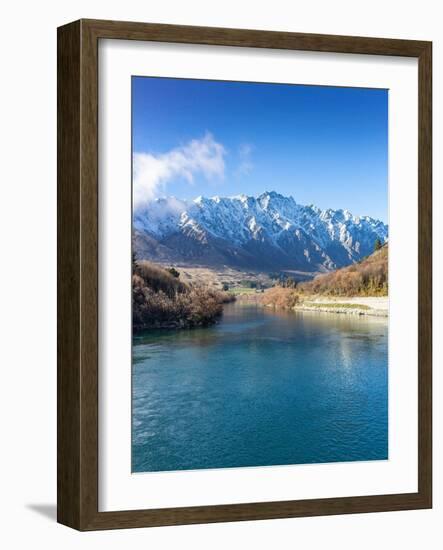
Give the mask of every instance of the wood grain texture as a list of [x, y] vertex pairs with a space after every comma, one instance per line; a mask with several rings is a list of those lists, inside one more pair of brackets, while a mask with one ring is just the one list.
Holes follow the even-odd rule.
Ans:
[[[431, 193], [432, 131], [431, 127], [432, 111], [431, 83], [432, 61], [430, 42], [226, 29], [107, 21], [82, 20], [58, 28], [58, 522], [80, 530], [89, 530], [249, 520], [428, 508], [432, 506], [432, 318]], [[418, 493], [291, 501], [112, 512], [98, 512], [98, 123], [98, 41], [102, 38], [312, 51], [417, 57], [419, 61], [419, 347], [418, 367], [419, 371], [419, 488]]]
[[432, 44], [427, 44], [419, 58], [419, 129], [418, 190], [419, 248], [418, 252], [419, 274], [418, 290], [419, 300], [418, 308], [419, 320], [418, 356], [419, 382], [418, 386], [419, 396], [419, 491], [428, 501], [430, 507], [432, 507]]
[[79, 266], [80, 258], [80, 141], [80, 43], [79, 39], [80, 23], [76, 22], [58, 31], [58, 81], [57, 130], [58, 134], [57, 169], [58, 188], [57, 207], [57, 248], [58, 260], [57, 283], [57, 322], [58, 328], [57, 351], [57, 406], [58, 410], [57, 435], [57, 513], [59, 522], [74, 526], [79, 525], [79, 512], [81, 504], [80, 483], [80, 410], [82, 403], [80, 396], [80, 274]]
[[418, 57], [427, 43], [420, 41], [344, 36], [251, 30], [189, 26], [169, 25], [115, 21], [81, 20], [95, 36], [102, 38], [199, 44], [294, 50], [362, 54], [387, 55], [413, 57]]

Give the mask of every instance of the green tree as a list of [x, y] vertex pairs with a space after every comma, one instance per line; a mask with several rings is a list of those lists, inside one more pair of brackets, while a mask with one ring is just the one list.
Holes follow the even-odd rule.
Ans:
[[374, 252], [378, 250], [382, 247], [382, 244], [379, 238], [376, 238], [374, 245]]
[[240, 281], [240, 285], [246, 288], [256, 288], [257, 286], [257, 282], [252, 280], [246, 279], [248, 280], [242, 280]]

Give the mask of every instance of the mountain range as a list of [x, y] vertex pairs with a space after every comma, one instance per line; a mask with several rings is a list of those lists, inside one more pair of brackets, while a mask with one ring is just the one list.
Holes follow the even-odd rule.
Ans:
[[174, 197], [158, 198], [133, 211], [133, 225], [134, 249], [137, 257], [160, 262], [177, 263], [186, 265], [227, 266], [242, 269], [265, 270], [298, 270], [306, 272], [326, 272], [358, 261], [372, 252], [377, 238], [383, 244], [388, 240], [388, 226], [381, 221], [368, 216], [354, 216], [347, 210], [321, 209], [313, 205], [305, 206], [299, 204], [292, 198], [270, 190], [256, 197], [244, 195], [206, 198], [201, 196], [193, 200], [181, 200]]

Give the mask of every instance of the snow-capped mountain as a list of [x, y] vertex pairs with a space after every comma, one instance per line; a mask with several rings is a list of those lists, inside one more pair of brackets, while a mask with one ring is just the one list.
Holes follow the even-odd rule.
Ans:
[[157, 199], [134, 211], [134, 246], [137, 257], [160, 261], [215, 266], [229, 265], [233, 267], [255, 269], [288, 269], [312, 272], [330, 270], [350, 264], [371, 253], [377, 238], [383, 243], [388, 239], [388, 226], [368, 216], [355, 217], [347, 210], [322, 210], [314, 206], [298, 205], [292, 197], [285, 197], [271, 190], [256, 197], [242, 195], [231, 197], [196, 198], [192, 201], [179, 200], [173, 197]]

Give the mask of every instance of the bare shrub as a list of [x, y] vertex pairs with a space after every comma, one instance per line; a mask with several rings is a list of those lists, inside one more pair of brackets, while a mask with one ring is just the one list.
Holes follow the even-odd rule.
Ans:
[[299, 301], [299, 297], [296, 291], [291, 288], [286, 288], [277, 286], [268, 290], [260, 297], [260, 301], [263, 305], [273, 307], [290, 309], [294, 307]]
[[183, 283], [176, 277], [168, 271], [150, 262], [144, 260], [135, 263], [134, 274], [139, 276], [144, 280], [145, 284], [155, 292], [163, 291], [169, 296], [173, 297], [176, 292], [186, 292], [186, 285]]
[[132, 281], [133, 297], [133, 327], [134, 331], [150, 328], [188, 328], [198, 326], [207, 326], [214, 323], [222, 314], [223, 308], [222, 304], [234, 298], [227, 293], [201, 286], [191, 286], [179, 281], [177, 276], [159, 266], [146, 261], [134, 262]]

